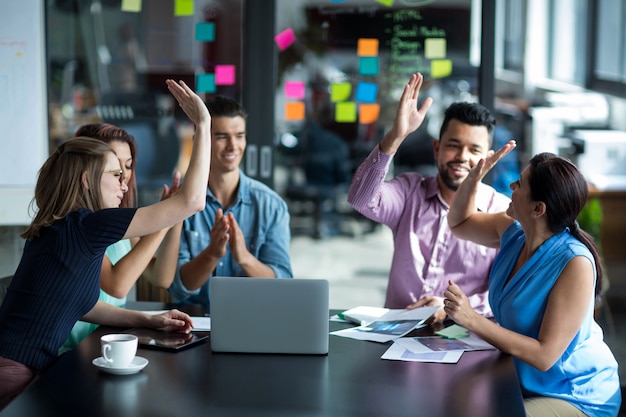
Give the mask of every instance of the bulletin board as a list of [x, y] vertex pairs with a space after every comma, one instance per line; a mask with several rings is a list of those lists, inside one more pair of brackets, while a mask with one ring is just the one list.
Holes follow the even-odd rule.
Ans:
[[46, 79], [44, 1], [39, 0], [22, 0], [18, 1], [3, 1], [0, 7], [0, 138], [2, 145], [0, 156], [0, 225], [29, 225], [33, 213], [29, 211], [29, 204], [32, 199], [38, 171], [48, 155], [48, 132]]

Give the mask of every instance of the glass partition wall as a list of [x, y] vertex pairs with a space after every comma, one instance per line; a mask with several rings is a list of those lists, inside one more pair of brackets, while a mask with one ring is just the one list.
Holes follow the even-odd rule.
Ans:
[[372, 226], [346, 207], [345, 196], [354, 171], [391, 126], [402, 90], [412, 73], [421, 72], [425, 78], [421, 101], [430, 95], [435, 100], [425, 125], [407, 139], [394, 159], [393, 171], [417, 170], [425, 174], [435, 173], [432, 146], [432, 138], [437, 138], [443, 112], [454, 101], [477, 101], [480, 63], [480, 8], [472, 7], [472, 0], [404, 1], [383, 1], [361, 0], [339, 1], [301, 0], [276, 0], [277, 83], [275, 105], [275, 127], [277, 134], [277, 164], [275, 185], [286, 197], [290, 205], [295, 230], [308, 228], [316, 236], [372, 230]]
[[443, 111], [452, 101], [478, 99], [480, 55], [480, 3], [475, 0], [272, 0], [261, 4], [239, 0], [154, 0], [139, 2], [116, 0], [46, 0], [46, 29], [51, 150], [71, 136], [84, 123], [109, 122], [127, 129], [138, 141], [137, 176], [141, 205], [155, 201], [175, 168], [185, 172], [192, 130], [182, 112], [176, 108], [165, 86], [165, 78], [183, 79], [204, 95], [223, 94], [241, 101], [251, 115], [248, 124], [248, 153], [241, 169], [270, 185], [286, 198], [293, 216], [294, 235], [301, 231], [319, 237], [348, 232], [354, 235], [374, 227], [349, 208], [344, 197], [353, 172], [390, 126], [402, 89], [412, 72], [422, 72], [426, 79], [421, 97], [431, 96], [435, 100], [426, 124], [408, 139], [394, 161], [394, 171], [417, 170], [427, 174], [434, 172], [431, 140], [437, 136]]
[[174, 168], [185, 171], [192, 131], [188, 121], [167, 90], [164, 80], [171, 78], [184, 81], [205, 95], [217, 93], [241, 100], [242, 28], [242, 0], [198, 0], [192, 1], [156, 0], [133, 2], [114, 0], [48, 0], [46, 18], [51, 149], [74, 134], [78, 126], [85, 123], [108, 122], [124, 128], [134, 135], [138, 145], [137, 178], [141, 205], [159, 199], [162, 183], [169, 183]]

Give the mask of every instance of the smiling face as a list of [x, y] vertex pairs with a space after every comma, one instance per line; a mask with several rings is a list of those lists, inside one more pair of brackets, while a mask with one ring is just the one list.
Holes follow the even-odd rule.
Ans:
[[489, 134], [486, 126], [475, 126], [463, 123], [453, 118], [449, 123], [448, 127], [439, 140], [434, 142], [434, 151], [438, 169], [438, 180], [440, 188], [444, 187], [454, 192], [465, 179], [471, 169], [477, 164], [479, 160], [488, 156], [489, 146]]
[[123, 179], [123, 170], [121, 170], [120, 163], [117, 157], [113, 152], [108, 152], [105, 159], [104, 171], [102, 174], [100, 185], [104, 208], [115, 208], [119, 207], [125, 192], [129, 190]]
[[212, 143], [211, 156], [211, 172], [226, 173], [237, 171], [245, 151], [246, 145], [246, 122], [241, 116], [234, 117], [214, 117], [211, 121], [211, 139]]

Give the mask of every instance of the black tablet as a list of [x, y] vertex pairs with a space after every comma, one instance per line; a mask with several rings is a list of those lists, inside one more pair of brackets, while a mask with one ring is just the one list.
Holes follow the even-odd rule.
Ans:
[[151, 329], [139, 328], [133, 328], [124, 332], [136, 335], [138, 338], [139, 347], [144, 348], [162, 350], [175, 352], [183, 350], [202, 343], [208, 339], [208, 335], [199, 335], [193, 332], [189, 334], [166, 332]]

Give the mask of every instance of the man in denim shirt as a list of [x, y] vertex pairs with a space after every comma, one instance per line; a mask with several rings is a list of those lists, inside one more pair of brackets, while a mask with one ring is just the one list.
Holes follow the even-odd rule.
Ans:
[[239, 168], [246, 146], [246, 112], [239, 103], [226, 97], [216, 96], [206, 103], [211, 115], [212, 156], [205, 209], [184, 221], [181, 237], [177, 272], [169, 291], [178, 302], [209, 304], [209, 280], [211, 276], [245, 276], [257, 278], [292, 278], [289, 253], [290, 235], [289, 223], [290, 219], [286, 203], [278, 194], [262, 183], [246, 176]]

